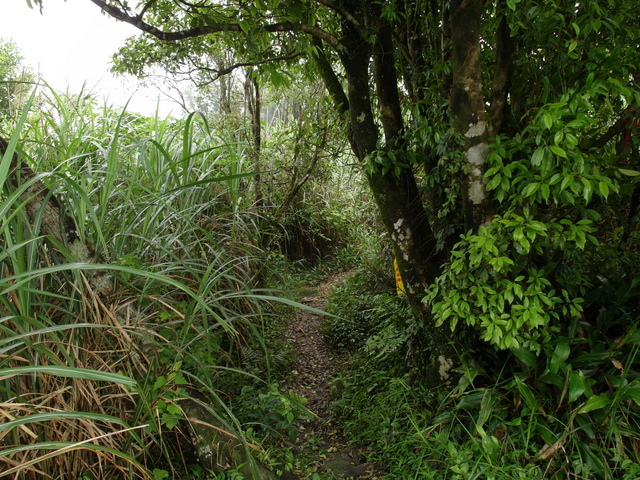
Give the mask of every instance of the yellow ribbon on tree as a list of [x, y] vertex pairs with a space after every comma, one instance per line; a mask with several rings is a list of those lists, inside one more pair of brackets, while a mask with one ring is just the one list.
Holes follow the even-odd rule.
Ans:
[[404, 289], [403, 282], [400, 271], [398, 265], [398, 263], [396, 259], [394, 259], [394, 266], [395, 278], [396, 282], [397, 294], [400, 295], [404, 293]]

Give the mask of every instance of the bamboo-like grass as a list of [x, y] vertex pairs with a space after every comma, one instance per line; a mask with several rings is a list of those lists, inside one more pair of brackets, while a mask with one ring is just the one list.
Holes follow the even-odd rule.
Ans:
[[[47, 89], [39, 98], [38, 110], [26, 108], [14, 129], [8, 149], [0, 166], [0, 280], [0, 471], [15, 478], [153, 478], [153, 468], [170, 470], [187, 432], [178, 404], [194, 388], [209, 398], [221, 420], [237, 437], [240, 429], [216, 384], [219, 371], [243, 373], [228, 361], [237, 345], [257, 333], [265, 306], [275, 298], [253, 291], [258, 250], [253, 218], [242, 182], [252, 173], [243, 171], [242, 147], [223, 144], [202, 118], [193, 115], [184, 120], [149, 118], [101, 107], [82, 95], [72, 98]], [[39, 232], [40, 219], [28, 216], [20, 196], [25, 188], [10, 181], [9, 161], [15, 148], [56, 195], [66, 213], [74, 219], [78, 236], [96, 252], [92, 263], [78, 262], [73, 251]]]

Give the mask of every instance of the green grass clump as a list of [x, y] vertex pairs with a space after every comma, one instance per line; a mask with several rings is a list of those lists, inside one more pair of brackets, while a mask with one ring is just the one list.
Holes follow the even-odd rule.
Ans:
[[[232, 391], [257, 380], [245, 367], [247, 351], [266, 350], [264, 342], [276, 296], [256, 289], [262, 252], [250, 200], [243, 196], [243, 180], [253, 174], [243, 168], [243, 149], [223, 142], [201, 117], [193, 115], [183, 120], [148, 118], [96, 106], [92, 99], [69, 97], [50, 91], [40, 99], [39, 109], [25, 110], [12, 135], [0, 167], [0, 400], [6, 421], [0, 430], [0, 471], [27, 479], [63, 475], [74, 478], [187, 478], [189, 470], [189, 428], [181, 407], [182, 398], [204, 399], [225, 430], [242, 439], [244, 428], [228, 406]], [[21, 183], [9, 167], [14, 150], [38, 175], [31, 183], [42, 181], [56, 198], [68, 229], [57, 238], [41, 230], [47, 202], [31, 209], [27, 183]], [[268, 380], [271, 363], [267, 357], [261, 368], [261, 377]], [[84, 245], [84, 258], [78, 258], [77, 245]]]
[[362, 269], [333, 286], [331, 295], [327, 303], [327, 311], [336, 317], [328, 317], [323, 324], [323, 331], [330, 344], [339, 351], [354, 351], [367, 343], [369, 349], [384, 349], [391, 350], [397, 343], [393, 339], [403, 337], [403, 331], [410, 322], [411, 316], [407, 302], [403, 297], [397, 295], [391, 269], [387, 273], [369, 269]]

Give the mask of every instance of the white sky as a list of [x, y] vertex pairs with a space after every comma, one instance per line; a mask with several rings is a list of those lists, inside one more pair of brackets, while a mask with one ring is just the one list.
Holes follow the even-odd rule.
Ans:
[[79, 92], [85, 82], [88, 90], [99, 97], [106, 96], [108, 104], [122, 106], [131, 98], [128, 109], [150, 115], [154, 114], [159, 96], [164, 99], [161, 103], [161, 115], [168, 115], [172, 110], [175, 115], [181, 114], [178, 105], [171, 105], [157, 89], [142, 88], [134, 78], [116, 78], [110, 73], [111, 57], [126, 38], [140, 33], [136, 28], [102, 14], [99, 8], [88, 0], [44, 0], [43, 15], [37, 8], [29, 9], [26, 0], [0, 0], [0, 37], [13, 40], [22, 51], [25, 64], [29, 65], [52, 87], [60, 91]]

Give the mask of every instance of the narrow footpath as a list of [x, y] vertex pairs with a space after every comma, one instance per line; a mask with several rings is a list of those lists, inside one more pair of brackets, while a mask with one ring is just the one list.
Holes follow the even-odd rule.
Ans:
[[[286, 328], [286, 336], [297, 357], [292, 366], [291, 377], [284, 387], [307, 399], [306, 406], [315, 417], [310, 420], [301, 421], [297, 426], [299, 432], [294, 447], [294, 455], [307, 459], [317, 470], [323, 478], [348, 479], [383, 479], [377, 467], [364, 459], [359, 450], [346, 439], [339, 424], [333, 416], [331, 409], [332, 395], [332, 381], [336, 376], [343, 360], [332, 352], [322, 333], [322, 315], [311, 311], [300, 309]], [[316, 292], [301, 299], [300, 302], [315, 309], [324, 310], [330, 284], [337, 280], [333, 280], [321, 285]]]

